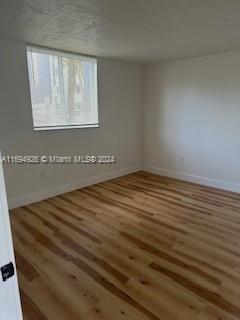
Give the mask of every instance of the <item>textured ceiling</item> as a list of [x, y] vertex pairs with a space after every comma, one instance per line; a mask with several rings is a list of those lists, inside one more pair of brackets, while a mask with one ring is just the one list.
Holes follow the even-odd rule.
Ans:
[[93, 55], [146, 62], [175, 59], [240, 49], [240, 0], [234, 0], [0, 0], [0, 35], [11, 38], [21, 39], [27, 42], [40, 45]]

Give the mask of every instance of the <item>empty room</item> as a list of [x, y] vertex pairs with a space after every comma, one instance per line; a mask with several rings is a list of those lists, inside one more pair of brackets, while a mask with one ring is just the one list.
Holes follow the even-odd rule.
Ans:
[[240, 1], [234, 0], [0, 0], [0, 320], [240, 320], [240, 59]]

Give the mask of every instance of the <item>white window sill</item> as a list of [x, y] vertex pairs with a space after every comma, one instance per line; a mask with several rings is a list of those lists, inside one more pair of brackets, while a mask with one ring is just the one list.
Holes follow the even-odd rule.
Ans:
[[49, 126], [43, 127], [34, 127], [34, 131], [43, 131], [58, 130], [75, 129], [93, 128], [99, 128], [99, 124], [89, 124], [87, 125], [77, 125], [61, 126], [51, 126], [47, 127]]

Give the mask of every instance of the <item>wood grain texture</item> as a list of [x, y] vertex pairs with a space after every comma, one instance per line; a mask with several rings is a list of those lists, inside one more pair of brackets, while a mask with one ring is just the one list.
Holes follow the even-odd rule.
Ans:
[[121, 320], [236, 320], [240, 318], [240, 195], [142, 172], [133, 174], [62, 195], [37, 203], [13, 210], [11, 216], [14, 244], [25, 320], [45, 319], [54, 320]]

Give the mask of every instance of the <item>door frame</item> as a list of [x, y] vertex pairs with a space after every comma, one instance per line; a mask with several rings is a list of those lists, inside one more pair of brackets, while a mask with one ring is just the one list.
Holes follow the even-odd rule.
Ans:
[[[3, 223], [4, 234], [5, 242], [4, 244], [0, 244], [0, 246], [5, 246], [2, 251], [3, 256], [7, 258], [6, 263], [12, 262], [14, 266], [15, 272], [14, 276], [5, 282], [2, 281], [2, 276], [0, 275], [1, 279], [0, 280], [0, 285], [4, 291], [4, 285], [7, 291], [12, 293], [12, 301], [10, 301], [9, 306], [15, 308], [16, 318], [13, 320], [21, 320], [23, 319], [22, 315], [22, 311], [20, 297], [16, 267], [12, 236], [10, 221], [6, 191], [4, 175], [2, 163], [1, 151], [0, 154], [0, 213]], [[0, 320], [2, 320], [1, 318], [0, 316]]]

